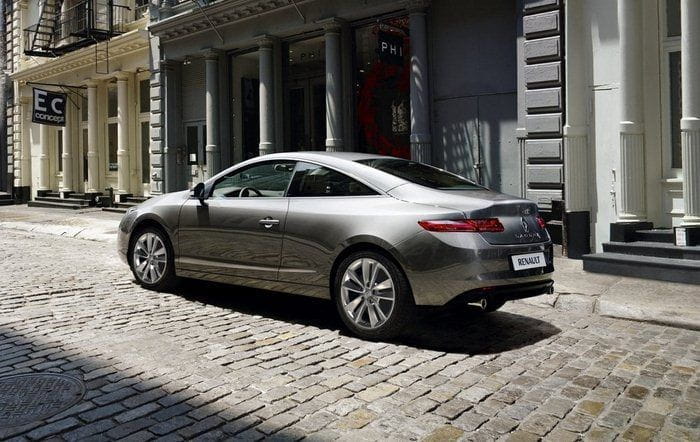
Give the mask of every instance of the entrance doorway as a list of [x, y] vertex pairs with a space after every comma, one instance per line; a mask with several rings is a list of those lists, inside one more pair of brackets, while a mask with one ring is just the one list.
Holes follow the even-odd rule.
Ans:
[[322, 76], [313, 78], [292, 80], [289, 84], [290, 130], [290, 148], [294, 151], [317, 150], [325, 150], [326, 123], [325, 94], [325, 80]]
[[286, 44], [286, 71], [284, 88], [286, 113], [285, 124], [285, 138], [286, 150], [296, 151], [317, 150], [325, 150], [326, 128], [326, 98], [325, 75], [325, 40], [323, 36], [319, 36]]

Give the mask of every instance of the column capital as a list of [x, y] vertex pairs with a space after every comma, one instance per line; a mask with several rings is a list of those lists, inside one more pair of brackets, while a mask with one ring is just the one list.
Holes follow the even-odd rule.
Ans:
[[89, 88], [93, 88], [97, 87], [99, 81], [91, 79], [86, 79], [84, 82], [85, 86]]
[[220, 56], [223, 53], [220, 50], [212, 48], [207, 48], [203, 54], [203, 58], [208, 61], [210, 60], [217, 61], [218, 61]]
[[259, 49], [264, 50], [262, 49], [271, 50], [273, 46], [278, 40], [278, 38], [270, 35], [265, 34], [256, 37], [257, 42]]
[[116, 71], [114, 74], [114, 79], [115, 77], [117, 81], [127, 81], [130, 77], [132, 73], [127, 71]]
[[425, 13], [431, 3], [431, 0], [404, 0], [405, 8], [409, 10], [409, 13]]
[[335, 17], [328, 18], [317, 21], [317, 23], [323, 26], [325, 33], [340, 33], [343, 26], [346, 22], [345, 20]]

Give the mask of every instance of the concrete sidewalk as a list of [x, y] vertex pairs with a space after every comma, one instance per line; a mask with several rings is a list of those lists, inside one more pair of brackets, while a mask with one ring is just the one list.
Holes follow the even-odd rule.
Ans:
[[[685, 328], [700, 330], [700, 286], [583, 272], [581, 261], [555, 257], [555, 293], [518, 301], [524, 303], [567, 311], [598, 314], [604, 316], [670, 325]], [[114, 243], [121, 215], [102, 211], [94, 208], [78, 211], [36, 208], [29, 208], [25, 205], [0, 207], [0, 229], [10, 229], [57, 235], [97, 241]]]

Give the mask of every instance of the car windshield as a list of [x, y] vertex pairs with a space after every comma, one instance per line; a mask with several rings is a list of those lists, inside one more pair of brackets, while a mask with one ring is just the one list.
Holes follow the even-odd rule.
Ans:
[[376, 158], [372, 159], [357, 160], [357, 162], [374, 168], [406, 180], [416, 184], [436, 189], [445, 190], [475, 190], [482, 189], [482, 187], [458, 175], [437, 168], [413, 161], [393, 158]]

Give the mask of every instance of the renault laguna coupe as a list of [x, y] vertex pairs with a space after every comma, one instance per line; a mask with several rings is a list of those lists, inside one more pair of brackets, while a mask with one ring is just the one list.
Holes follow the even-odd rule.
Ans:
[[478, 303], [484, 311], [494, 311], [510, 300], [551, 292], [553, 260], [551, 241], [534, 202], [488, 190], [460, 176], [418, 162], [383, 156], [355, 153], [296, 152], [267, 155], [240, 163], [189, 190], [155, 197], [128, 211], [119, 227], [118, 250], [139, 284], [149, 289], [164, 290], [173, 286], [178, 277], [201, 279], [333, 300], [345, 325], [358, 336], [371, 339], [388, 339], [403, 331], [417, 306], [440, 306], [450, 303]]

